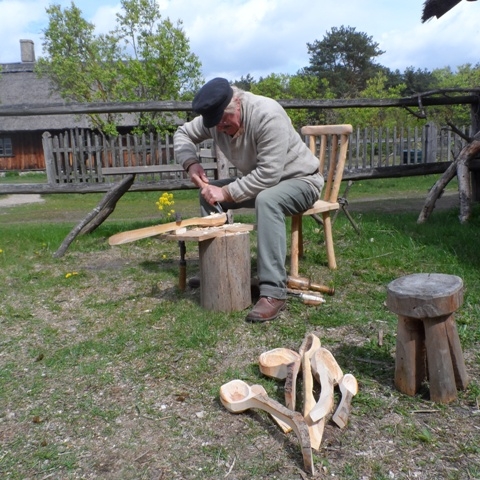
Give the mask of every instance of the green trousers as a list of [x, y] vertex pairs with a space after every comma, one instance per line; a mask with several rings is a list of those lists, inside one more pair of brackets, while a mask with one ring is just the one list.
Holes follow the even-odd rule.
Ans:
[[[298, 179], [288, 179], [259, 193], [256, 198], [239, 203], [224, 202], [220, 204], [224, 210], [240, 208], [255, 208], [257, 224], [257, 274], [259, 282], [260, 295], [281, 299], [286, 299], [287, 273], [285, 264], [287, 248], [286, 216], [290, 216], [304, 211], [311, 207], [319, 197], [319, 191], [306, 181]], [[201, 214], [205, 216], [217, 211], [200, 195]], [[210, 185], [223, 186], [233, 182], [235, 178], [210, 181]]]

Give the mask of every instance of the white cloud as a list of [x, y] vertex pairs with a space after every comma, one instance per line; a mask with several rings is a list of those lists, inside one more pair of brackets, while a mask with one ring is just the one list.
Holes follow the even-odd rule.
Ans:
[[[386, 53], [377, 60], [384, 66], [402, 71], [407, 67], [431, 69], [479, 62], [480, 42], [478, 19], [480, 11], [480, 2], [461, 2], [441, 18], [421, 24], [423, 0], [405, 0], [398, 2], [371, 0], [345, 0], [333, 2], [324, 0], [179, 0], [158, 0], [162, 16], [175, 22], [181, 19], [192, 50], [200, 59], [203, 65], [203, 73], [206, 79], [221, 75], [231, 80], [250, 74], [257, 78], [273, 73], [294, 73], [309, 64], [307, 44], [321, 39], [334, 27], [349, 26], [372, 37]], [[19, 40], [26, 37], [35, 41], [37, 57], [41, 50], [41, 32], [48, 20], [44, 8], [53, 1], [0, 0], [0, 18], [2, 18], [0, 62], [14, 62], [20, 59]], [[85, 18], [96, 25], [97, 32], [105, 33], [115, 27], [115, 13], [120, 11], [120, 0], [76, 0]], [[70, 6], [71, 0], [55, 0], [64, 8]]]

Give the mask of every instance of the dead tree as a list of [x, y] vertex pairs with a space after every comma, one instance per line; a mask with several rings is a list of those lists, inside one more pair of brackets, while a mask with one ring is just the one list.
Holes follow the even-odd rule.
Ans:
[[440, 197], [449, 181], [458, 176], [458, 185], [460, 204], [460, 210], [459, 219], [462, 224], [467, 222], [471, 216], [472, 196], [472, 192], [470, 180], [469, 164], [471, 160], [480, 154], [480, 130], [472, 138], [467, 140], [470, 142], [464, 147], [442, 176], [429, 191], [424, 205], [417, 220], [417, 224], [425, 223], [435, 207], [435, 202]]

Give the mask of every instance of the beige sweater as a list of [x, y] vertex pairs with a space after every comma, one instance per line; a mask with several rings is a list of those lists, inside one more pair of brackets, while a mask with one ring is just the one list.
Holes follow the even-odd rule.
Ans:
[[300, 178], [312, 184], [320, 193], [324, 183], [323, 178], [318, 172], [318, 161], [292, 126], [290, 119], [279, 103], [269, 98], [245, 92], [242, 102], [243, 133], [233, 140], [229, 135], [220, 132], [214, 127], [209, 129], [204, 127], [200, 116], [186, 123], [177, 130], [174, 136], [174, 147], [176, 161], [185, 168], [198, 161], [195, 145], [207, 139], [213, 139], [216, 145], [243, 176], [228, 185], [228, 192], [235, 202], [239, 202], [256, 197], [259, 192], [289, 178]]

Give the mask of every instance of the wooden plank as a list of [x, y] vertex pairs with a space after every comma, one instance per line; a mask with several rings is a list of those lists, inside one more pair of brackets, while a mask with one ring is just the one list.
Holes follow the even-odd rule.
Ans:
[[49, 184], [53, 184], [56, 182], [55, 167], [52, 148], [52, 138], [50, 132], [45, 132], [42, 136], [42, 143], [43, 147], [46, 166], [47, 180]]
[[[183, 168], [177, 164], [170, 165], [161, 165], [139, 166], [110, 167], [102, 168], [103, 175], [112, 175], [133, 174], [131, 173], [140, 174], [158, 173], [177, 172], [184, 172]], [[202, 164], [205, 170], [215, 170], [217, 167], [216, 163], [209, 164]]]
[[255, 225], [251, 224], [235, 223], [233, 224], [228, 224], [216, 227], [194, 228], [188, 230], [182, 233], [166, 233], [162, 235], [162, 238], [166, 238], [167, 240], [188, 241], [202, 241], [207, 240], [228, 234], [248, 232], [255, 229]]
[[103, 165], [103, 161], [106, 161], [106, 156], [103, 152], [100, 146], [99, 135], [95, 134], [94, 136], [95, 158], [96, 172], [97, 170], [98, 180], [99, 182], [103, 182], [104, 180], [102, 172]]
[[70, 173], [70, 179], [79, 184], [80, 177], [79, 179], [79, 170], [77, 160], [76, 149], [75, 144], [74, 131], [70, 129], [66, 136], [69, 146], [69, 163], [71, 168]]

